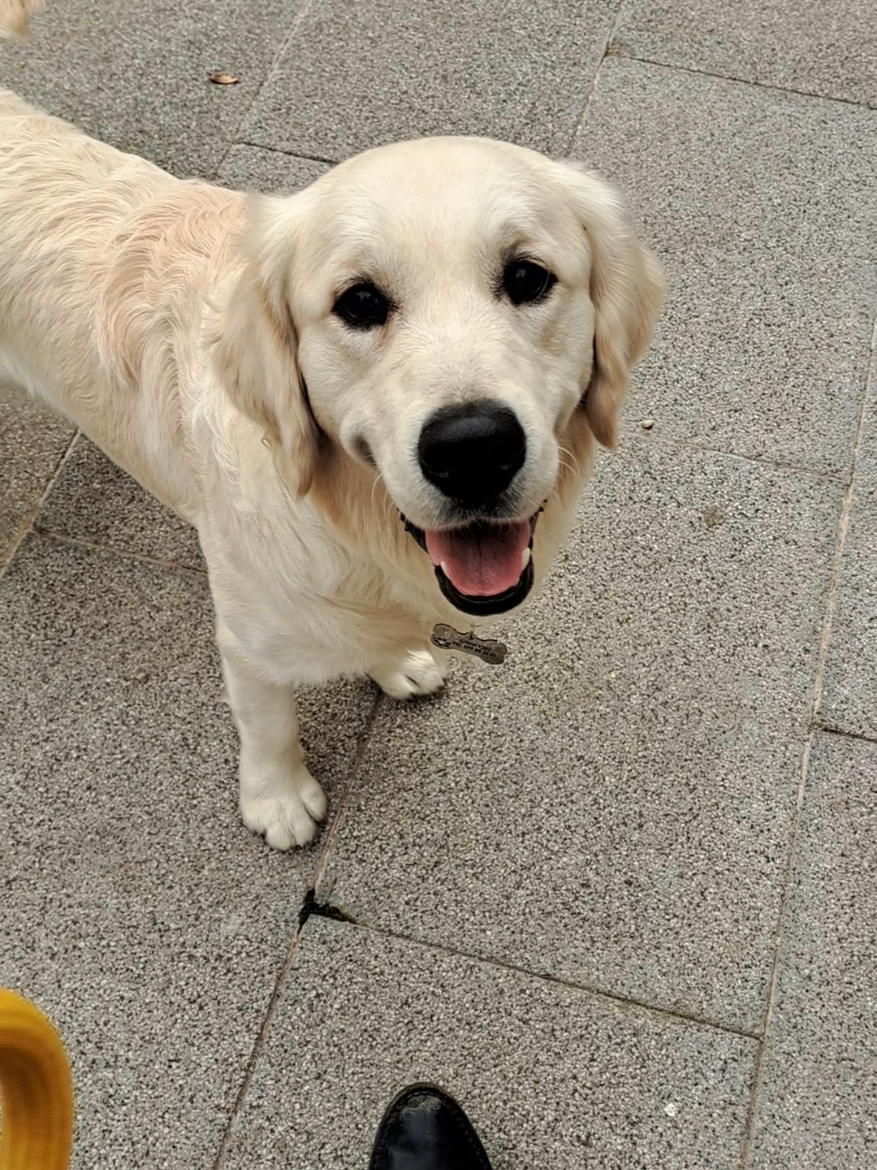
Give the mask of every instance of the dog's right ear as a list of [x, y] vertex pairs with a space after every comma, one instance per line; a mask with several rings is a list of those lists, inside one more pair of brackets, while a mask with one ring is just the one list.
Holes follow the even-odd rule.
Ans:
[[268, 442], [273, 449], [280, 474], [296, 496], [306, 496], [313, 482], [321, 445], [321, 432], [309, 406], [297, 359], [297, 340], [289, 300], [289, 278], [295, 240], [286, 199], [250, 196], [250, 226], [245, 242], [247, 263], [220, 312], [214, 339], [214, 364], [220, 380], [236, 407], [262, 427]]
[[615, 447], [619, 408], [632, 367], [644, 355], [663, 300], [664, 279], [657, 257], [637, 239], [627, 223], [617, 196], [609, 186], [576, 163], [564, 163], [562, 172], [567, 188], [571, 193], [591, 252], [590, 296], [594, 309], [594, 361], [589, 384], [585, 390], [583, 405], [592, 433], [599, 443], [610, 448]]

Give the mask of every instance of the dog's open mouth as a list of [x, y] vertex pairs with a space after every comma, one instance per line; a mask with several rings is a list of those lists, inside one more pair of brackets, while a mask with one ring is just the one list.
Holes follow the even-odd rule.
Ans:
[[537, 515], [528, 520], [504, 523], [477, 521], [460, 528], [437, 530], [421, 530], [403, 518], [406, 529], [431, 559], [442, 594], [457, 610], [475, 616], [487, 616], [505, 612], [520, 604], [531, 590], [534, 578], [532, 550]]

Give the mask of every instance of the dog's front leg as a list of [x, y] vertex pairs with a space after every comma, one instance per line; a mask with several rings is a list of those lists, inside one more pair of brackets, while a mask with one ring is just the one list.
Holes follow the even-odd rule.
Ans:
[[227, 694], [240, 737], [240, 811], [244, 822], [252, 831], [263, 835], [271, 847], [284, 850], [310, 842], [326, 812], [326, 799], [320, 785], [310, 774], [305, 764], [300, 740], [295, 696], [291, 687], [279, 686], [263, 677], [244, 657], [231, 634], [219, 624], [218, 639]]

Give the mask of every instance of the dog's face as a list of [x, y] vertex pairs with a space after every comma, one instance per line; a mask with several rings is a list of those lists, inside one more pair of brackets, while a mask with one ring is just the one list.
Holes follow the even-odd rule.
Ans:
[[630, 366], [645, 347], [659, 300], [660, 279], [655, 261], [631, 238], [606, 187], [578, 170], [517, 147], [476, 139], [428, 139], [375, 150], [342, 164], [296, 197], [263, 201], [255, 208], [251, 264], [229, 304], [218, 350], [220, 369], [240, 407], [264, 424], [284, 456], [285, 471], [298, 491], [306, 491], [319, 468], [321, 445], [332, 443], [379, 474], [410, 533], [433, 563], [441, 590], [457, 609], [476, 615], [506, 611], [527, 596], [533, 577], [530, 550], [538, 513], [555, 488], [572, 418], [583, 409], [598, 441], [613, 443], [616, 411]]

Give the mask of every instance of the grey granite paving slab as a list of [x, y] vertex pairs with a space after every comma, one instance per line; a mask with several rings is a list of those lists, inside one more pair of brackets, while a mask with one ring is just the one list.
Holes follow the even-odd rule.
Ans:
[[17, 541], [31, 521], [43, 494], [73, 438], [74, 429], [71, 424], [25, 398], [15, 391], [0, 384], [0, 568], [4, 565], [13, 551]]
[[[124, 150], [141, 155], [182, 176], [212, 177], [256, 96], [298, 7], [298, 0], [252, 0], [244, 6], [234, 0], [191, 0], [183, 6], [174, 0], [152, 0], [147, 4], [90, 0], [50, 0], [32, 24], [33, 35], [27, 43], [0, 44], [0, 70], [4, 84], [50, 112], [76, 123], [84, 130]], [[213, 70], [239, 77], [235, 85], [213, 85], [206, 76]]]
[[616, 5], [607, 0], [554, 0], [549, 4], [534, 4], [527, 0], [414, 0], [370, 0], [353, 6], [345, 0], [323, 0], [313, 4], [273, 71], [252, 110], [241, 137], [250, 142], [335, 161], [368, 147], [401, 138], [439, 134], [484, 134], [543, 149], [564, 151], [575, 126], [615, 17]]
[[754, 1033], [762, 1018], [828, 578], [843, 487], [822, 479], [714, 454], [645, 442], [603, 461], [578, 525], [542, 598], [505, 626], [511, 654], [503, 668], [458, 667], [443, 698], [408, 710], [386, 708], [375, 726], [350, 806], [318, 894], [362, 922]]
[[222, 185], [241, 190], [256, 190], [268, 193], [288, 194], [309, 185], [329, 169], [329, 164], [251, 145], [240, 143], [231, 148], [217, 176], [218, 180]]
[[383, 1109], [397, 1090], [415, 1079], [438, 1081], [458, 1097], [480, 1132], [494, 1169], [611, 1170], [664, 1166], [680, 1170], [730, 1170], [737, 1166], [755, 1047], [752, 1040], [635, 1009], [555, 983], [323, 919], [308, 920], [239, 1117], [223, 1170], [295, 1166], [303, 1170], [364, 1168]]
[[877, 893], [873, 877], [877, 867], [877, 745], [830, 734], [816, 738], [811, 761], [780, 956], [775, 1008], [768, 1036], [749, 1170], [870, 1170], [877, 1160], [877, 1016], [875, 1000]]
[[877, 106], [877, 25], [871, 0], [834, 0], [830, 5], [814, 0], [774, 0], [769, 5], [755, 0], [737, 0], [733, 5], [716, 0], [687, 0], [669, 5], [658, 0], [627, 0], [615, 39], [617, 48], [635, 57], [772, 86]]
[[[238, 819], [235, 790], [236, 740], [222, 694], [207, 588], [202, 579], [31, 536], [0, 581], [0, 887], [0, 983], [32, 997], [54, 1019], [70, 1049], [77, 1094], [78, 1121], [73, 1169], [211, 1165], [311, 879], [315, 850], [280, 856], [247, 832]], [[372, 697], [370, 687], [350, 684], [310, 694], [303, 713], [311, 756], [334, 804]]]
[[575, 153], [625, 191], [665, 263], [670, 293], [652, 355], [642, 367], [627, 418], [635, 428], [642, 417], [654, 418], [656, 433], [741, 454], [847, 474], [870, 346], [877, 289], [877, 203], [873, 160], [877, 151], [877, 112], [624, 60], [606, 60]]
[[36, 518], [36, 527], [40, 530], [205, 571], [196, 532], [115, 465], [90, 440], [80, 436]]
[[859, 487], [855, 496], [839, 569], [838, 590], [822, 695], [821, 716], [828, 725], [877, 739], [877, 494], [866, 480]]
[[[857, 458], [856, 478], [861, 495], [877, 496], [877, 355], [872, 361], [872, 367], [863, 412], [863, 423]], [[874, 331], [877, 333], [877, 324]]]

